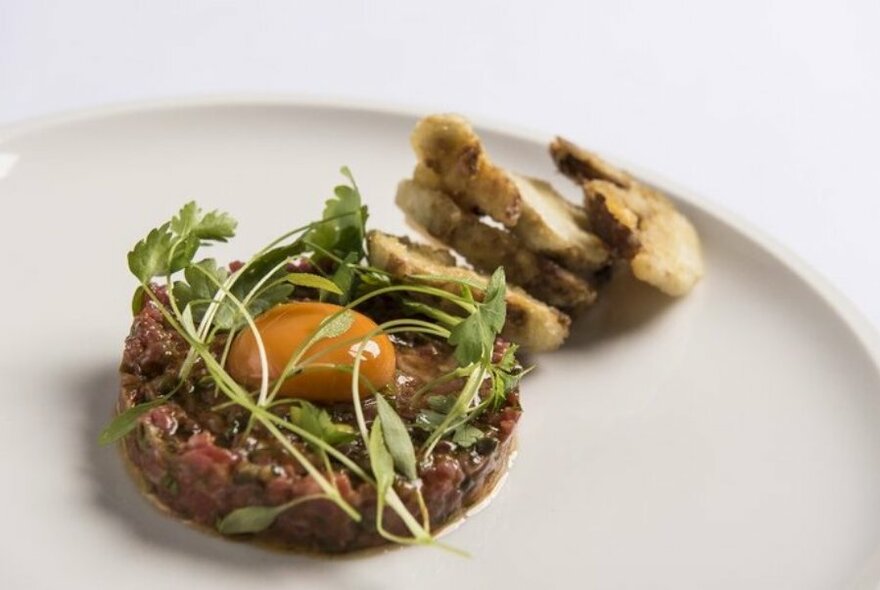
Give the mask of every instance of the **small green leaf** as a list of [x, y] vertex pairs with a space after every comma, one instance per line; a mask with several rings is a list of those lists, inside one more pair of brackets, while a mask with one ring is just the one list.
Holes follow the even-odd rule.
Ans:
[[197, 242], [201, 240], [223, 242], [234, 236], [237, 223], [229, 214], [214, 210], [202, 216], [201, 210], [193, 200], [184, 205], [170, 223], [170, 230], [181, 239], [191, 237], [195, 238]]
[[494, 332], [493, 337], [503, 329], [505, 323], [506, 313], [506, 280], [503, 268], [499, 267], [491, 277], [482, 302], [480, 308], [484, 320], [489, 328]]
[[456, 429], [452, 438], [452, 442], [462, 447], [467, 448], [471, 446], [481, 439], [485, 437], [485, 434], [479, 429], [469, 424], [463, 424]]
[[429, 432], [432, 432], [441, 425], [446, 417], [446, 413], [426, 409], [420, 411], [415, 420], [415, 426]]
[[200, 220], [193, 230], [193, 232], [199, 239], [220, 242], [225, 242], [230, 238], [234, 237], [237, 224], [236, 220], [226, 213], [214, 210], [208, 213]]
[[119, 414], [103, 429], [98, 438], [99, 444], [104, 445], [110, 444], [122, 438], [136, 427], [140, 418], [153, 409], [162, 405], [166, 402], [168, 398], [164, 396], [153, 400], [134, 406]]
[[[496, 336], [503, 328], [506, 316], [506, 286], [503, 268], [499, 267], [493, 274], [485, 291], [483, 301], [475, 304], [475, 311], [461, 322], [451, 328], [449, 342], [455, 346], [454, 354], [461, 367], [482, 361], [491, 352]], [[465, 296], [470, 292], [465, 287]]]
[[216, 528], [221, 534], [228, 535], [258, 533], [270, 527], [280, 514], [299, 504], [324, 497], [321, 493], [297, 498], [284, 504], [276, 506], [248, 506], [234, 510], [229, 513], [217, 523]]
[[293, 285], [281, 283], [265, 287], [252, 298], [247, 307], [248, 311], [251, 316], [256, 317], [278, 304], [288, 300], [293, 291]]
[[533, 370], [533, 366], [526, 369], [513, 373], [504, 371], [499, 372], [504, 388], [504, 392], [506, 393], [511, 391], [518, 386], [522, 378]]
[[322, 323], [314, 334], [312, 341], [313, 344], [323, 339], [330, 338], [334, 338], [346, 333], [350, 329], [354, 322], [355, 316], [350, 310], [346, 310], [338, 315], [330, 317]]
[[[365, 225], [367, 217], [367, 210], [362, 204], [362, 199], [350, 172], [346, 167], [340, 171], [351, 182], [351, 186], [341, 185], [334, 189], [334, 197], [326, 201], [323, 213], [323, 221], [314, 227], [308, 234], [306, 240], [331, 253], [344, 257], [351, 253], [356, 253], [356, 261], [360, 261], [364, 256]], [[321, 259], [326, 257], [322, 254], [316, 254], [316, 258]]]
[[377, 403], [378, 415], [382, 423], [384, 439], [387, 447], [399, 472], [411, 481], [417, 479], [416, 459], [415, 452], [410, 436], [404, 423], [391, 405], [382, 395], [378, 394], [375, 398]]
[[351, 299], [357, 283], [357, 275], [352, 265], [357, 263], [359, 260], [360, 253], [354, 252], [350, 252], [338, 266], [331, 279], [337, 286], [340, 291], [338, 301], [342, 305], [346, 305]]
[[187, 305], [183, 310], [181, 314], [181, 320], [182, 326], [186, 331], [190, 335], [194, 337], [196, 336], [197, 331], [193, 317], [193, 310], [191, 305]]
[[153, 277], [167, 274], [169, 263], [168, 259], [172, 242], [172, 236], [168, 229], [167, 223], [150, 231], [147, 236], [136, 244], [127, 256], [128, 265], [130, 270], [142, 283], [146, 283]]
[[466, 366], [478, 362], [483, 358], [484, 344], [487, 339], [487, 333], [478, 310], [459, 323], [450, 330], [449, 343], [455, 346], [454, 355], [460, 366]]
[[265, 530], [275, 521], [277, 517], [287, 509], [286, 505], [279, 506], [248, 506], [234, 510], [225, 516], [217, 525], [217, 530], [222, 534], [227, 535], [255, 533]]
[[225, 241], [234, 235], [236, 223], [227, 213], [212, 212], [200, 218], [200, 211], [195, 202], [188, 202], [170, 221], [150, 231], [146, 237], [135, 245], [128, 255], [129, 270], [144, 284], [152, 278], [176, 272], [185, 268], [191, 263], [202, 241]]
[[146, 302], [147, 295], [145, 290], [143, 287], [139, 286], [135, 291], [133, 295], [131, 304], [132, 314], [135, 315], [139, 314], [143, 308]]
[[368, 447], [371, 469], [376, 480], [377, 494], [377, 501], [380, 508], [384, 503], [385, 497], [394, 480], [394, 466], [393, 459], [386, 447], [380, 418], [373, 421], [368, 443]]
[[495, 408], [500, 407], [506, 398], [507, 390], [503, 371], [495, 370], [491, 372], [491, 393], [492, 407]]
[[[294, 289], [292, 285], [285, 283], [278, 283], [264, 288], [252, 297], [247, 307], [248, 314], [255, 318], [278, 304], [288, 300]], [[227, 330], [240, 327], [244, 323], [244, 318], [239, 307], [229, 298], [225, 297], [221, 302], [213, 322], [218, 328]]]
[[170, 223], [170, 230], [179, 236], [188, 236], [198, 221], [199, 209], [195, 201], [189, 201], [179, 211], [177, 215], [173, 217]]
[[193, 317], [196, 322], [201, 321], [205, 311], [218, 290], [218, 283], [222, 284], [228, 276], [228, 271], [224, 268], [218, 266], [215, 260], [208, 258], [200, 261], [187, 267], [184, 272], [185, 281], [174, 282], [172, 294], [179, 308], [183, 308], [187, 305], [193, 305]]
[[455, 403], [455, 396], [449, 395], [432, 395], [427, 398], [427, 403], [431, 409], [441, 413], [448, 413], [452, 408]]
[[519, 348], [518, 344], [511, 344], [505, 351], [497, 365], [501, 369], [508, 372], [514, 369], [517, 364], [516, 354]]
[[505, 352], [499, 362], [490, 368], [492, 383], [491, 404], [493, 408], [497, 409], [503, 404], [507, 397], [507, 394], [518, 386], [523, 377], [533, 370], [534, 367], [523, 369], [519, 364], [515, 356], [518, 347], [512, 344]]
[[291, 284], [296, 286], [300, 286], [317, 289], [330, 292], [341, 296], [343, 292], [335, 282], [319, 275], [308, 273], [291, 273], [286, 276], [286, 280]]
[[169, 262], [169, 267], [168, 272], [173, 273], [184, 269], [190, 265], [200, 245], [199, 239], [195, 236], [191, 235], [177, 242], [173, 247], [173, 253]]
[[356, 438], [357, 434], [354, 428], [347, 424], [333, 422], [328, 412], [304, 400], [298, 400], [298, 405], [291, 406], [289, 413], [291, 422], [327, 443], [333, 446], [337, 446], [350, 442]]

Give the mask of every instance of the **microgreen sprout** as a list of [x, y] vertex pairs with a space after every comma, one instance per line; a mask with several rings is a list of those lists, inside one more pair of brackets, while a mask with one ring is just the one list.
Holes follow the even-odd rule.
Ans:
[[[303, 503], [323, 500], [332, 502], [357, 522], [363, 518], [337, 488], [333, 464], [377, 489], [376, 530], [392, 543], [441, 545], [433, 537], [419, 478], [419, 461], [430, 456], [441, 439], [468, 448], [485, 435], [472, 422], [483, 410], [498, 408], [522, 376], [511, 346], [497, 362], [494, 358], [496, 340], [504, 325], [506, 310], [504, 270], [498, 269], [485, 286], [451, 277], [416, 275], [402, 282], [366, 263], [365, 226], [367, 211], [351, 172], [341, 169], [349, 184], [337, 186], [319, 221], [286, 232], [233, 271], [225, 269], [210, 258], [195, 260], [201, 247], [233, 238], [237, 224], [230, 215], [216, 211], [203, 213], [194, 202], [187, 203], [171, 220], [150, 231], [128, 254], [128, 267], [139, 282], [131, 305], [134, 313], [151, 304], [189, 347], [172, 391], [121, 412], [100, 435], [102, 445], [118, 440], [136, 428], [146, 414], [179, 395], [197, 362], [203, 365], [216, 392], [226, 398], [213, 408], [238, 406], [248, 412], [249, 428], [259, 424], [315, 480], [321, 492], [275, 506], [247, 506], [232, 511], [216, 523], [222, 534], [257, 533], [271, 526], [279, 515]], [[417, 390], [412, 400], [427, 396], [430, 408], [422, 411], [412, 428], [425, 430], [424, 442], [417, 450], [409, 428], [390, 401], [361, 374], [361, 363], [366, 345], [379, 334], [416, 336], [445, 341], [453, 348], [457, 366]], [[302, 288], [322, 300], [336, 302], [342, 309], [328, 317], [299, 345], [279, 375], [270, 377], [266, 348], [255, 321], [258, 315], [290, 299]], [[317, 369], [349, 373], [356, 427], [334, 422], [326, 410], [302, 399], [277, 399], [281, 385], [292, 376]], [[234, 380], [225, 367], [233, 339], [240, 330], [250, 330], [254, 336], [262, 372], [259, 387], [253, 392]], [[379, 298], [396, 298], [409, 316], [385, 321], [365, 336], [346, 338], [354, 318], [353, 310]], [[414, 485], [421, 521], [409, 512], [394, 487], [397, 479]], [[369, 454], [369, 470], [358, 464], [338, 448], [359, 439]], [[355, 351], [351, 365], [325, 363], [321, 357], [342, 346]], [[385, 529], [385, 510], [395, 513], [411, 536], [402, 536]], [[430, 396], [433, 388], [459, 379], [463, 384], [457, 396]], [[362, 393], [375, 399], [377, 414], [369, 425], [363, 412]], [[303, 258], [310, 260], [315, 272], [291, 272], [288, 265]], [[316, 465], [289, 434], [303, 441], [318, 460]], [[315, 343], [334, 338], [333, 344], [315, 353]], [[159, 295], [158, 281], [168, 294], [167, 301]], [[447, 290], [451, 282], [459, 292]]]

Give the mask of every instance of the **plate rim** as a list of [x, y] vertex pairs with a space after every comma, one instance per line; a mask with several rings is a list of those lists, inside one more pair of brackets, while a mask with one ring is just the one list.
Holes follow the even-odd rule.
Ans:
[[[0, 148], [8, 142], [57, 127], [113, 117], [175, 110], [226, 107], [281, 107], [302, 110], [333, 110], [372, 115], [418, 118], [429, 112], [449, 112], [445, 109], [419, 104], [283, 93], [221, 93], [215, 94], [121, 101], [91, 107], [77, 108], [29, 118], [0, 125]], [[646, 182], [659, 188], [673, 198], [699, 210], [717, 222], [731, 227], [760, 247], [763, 252], [790, 269], [820, 296], [821, 300], [841, 319], [871, 361], [880, 379], [880, 326], [875, 327], [855, 304], [827, 278], [798, 254], [740, 215], [654, 170], [637, 164], [626, 158], [604, 152], [602, 156]], [[543, 145], [555, 134], [508, 121], [463, 113], [478, 128], [510, 139]]]
[[[278, 107], [301, 111], [317, 110], [355, 113], [367, 116], [386, 116], [416, 119], [428, 112], [440, 112], [444, 110], [381, 102], [292, 95], [262, 94], [221, 94], [217, 95], [130, 101], [66, 111], [13, 122], [0, 124], [0, 152], [7, 143], [68, 125], [99, 121], [113, 117], [134, 116], [178, 110], [225, 107], [230, 108]], [[738, 214], [653, 170], [636, 164], [625, 158], [603, 152], [603, 156], [630, 171], [639, 178], [669, 193], [673, 199], [693, 208], [710, 219], [736, 231], [740, 236], [756, 245], [764, 255], [784, 266], [817, 295], [830, 312], [840, 319], [865, 356], [876, 375], [875, 383], [880, 383], [880, 326], [874, 326], [847, 296], [804, 259], [769, 234]], [[506, 139], [544, 146], [554, 134], [488, 117], [469, 117], [477, 127]], [[873, 550], [847, 580], [847, 587], [865, 589], [876, 583], [880, 553]]]

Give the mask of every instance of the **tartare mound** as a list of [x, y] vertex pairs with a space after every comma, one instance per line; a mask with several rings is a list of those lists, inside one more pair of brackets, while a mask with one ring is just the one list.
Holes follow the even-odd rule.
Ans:
[[[183, 386], [167, 402], [142, 415], [136, 428], [123, 439], [123, 454], [145, 494], [163, 510], [196, 526], [216, 530], [217, 523], [232, 511], [249, 506], [278, 506], [322, 491], [311, 475], [257, 422], [247, 431], [249, 416], [244, 408], [227, 402], [198, 360]], [[397, 476], [393, 488], [413, 515], [421, 519], [416, 484], [420, 486], [433, 531], [448, 525], [490, 493], [507, 468], [514, 446], [514, 430], [521, 413], [518, 391], [513, 388], [499, 408], [489, 409], [473, 422], [484, 436], [466, 448], [442, 439], [430, 456], [418, 465], [419, 478], [415, 484]], [[358, 523], [327, 498], [300, 503], [282, 513], [266, 530], [243, 536], [257, 542], [301, 550], [342, 553], [389, 543], [376, 531], [376, 488], [334, 461], [325, 476], [334, 481], [344, 499], [362, 515]], [[150, 302], [136, 314], [124, 347], [118, 412], [158, 398], [174, 389], [188, 347], [180, 335], [166, 323], [157, 307]], [[395, 337], [396, 374], [386, 398], [405, 422], [414, 444], [419, 445], [428, 436], [417, 424], [418, 413], [426, 408], [427, 400], [414, 395], [423, 385], [457, 366], [449, 344], [425, 336]], [[368, 472], [370, 467], [369, 455], [360, 437], [338, 449]], [[357, 426], [352, 403], [325, 405], [334, 422]], [[404, 536], [407, 527], [391, 509], [384, 509], [385, 529]], [[323, 461], [312, 448], [290, 432], [287, 438], [317, 466]], [[431, 396], [456, 396], [464, 384], [458, 379], [431, 390]], [[371, 397], [362, 402], [368, 425], [376, 416], [375, 400]], [[509, 345], [499, 339], [495, 352], [499, 359]], [[222, 337], [211, 343], [218, 357], [223, 345]], [[287, 406], [275, 410], [281, 415]]]

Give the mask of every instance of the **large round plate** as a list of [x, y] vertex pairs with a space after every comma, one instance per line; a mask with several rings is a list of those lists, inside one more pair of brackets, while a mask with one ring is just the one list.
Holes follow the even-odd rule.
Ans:
[[[0, 238], [4, 255], [2, 367], [4, 401], [2, 424], [4, 535], [0, 586], [7, 588], [360, 588], [676, 588], [871, 588], [880, 570], [880, 367], [877, 343], [842, 300], [789, 256], [739, 223], [648, 173], [641, 176], [673, 193], [702, 234], [709, 273], [691, 296], [675, 302], [638, 285], [615, 283], [561, 351], [534, 359], [540, 368], [525, 382], [519, 455], [504, 487], [491, 504], [448, 535], [447, 541], [472, 553], [470, 560], [432, 549], [403, 549], [333, 561], [264, 550], [204, 535], [159, 514], [138, 495], [113, 448], [98, 448], [96, 434], [108, 418], [116, 395], [118, 358], [129, 323], [130, 279], [123, 256], [135, 239], [167, 217], [186, 199], [231, 211], [240, 219], [240, 239], [216, 253], [221, 257], [245, 255], [267, 239], [318, 215], [344, 163], [353, 169], [370, 208], [372, 226], [395, 232], [408, 231], [392, 200], [396, 181], [409, 174], [414, 163], [407, 140], [416, 114], [270, 101], [208, 101], [112, 110], [0, 130], [0, 194], [4, 223]], [[553, 178], [545, 143], [549, 138], [482, 130], [494, 159], [513, 169]]]

